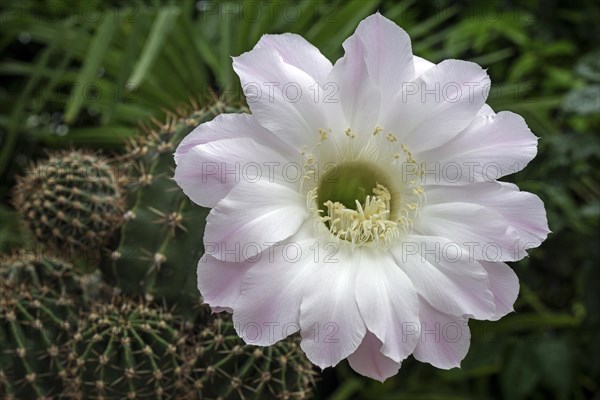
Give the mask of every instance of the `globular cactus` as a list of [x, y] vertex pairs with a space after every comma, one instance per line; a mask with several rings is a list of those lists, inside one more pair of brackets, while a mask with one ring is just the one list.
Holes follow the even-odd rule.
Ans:
[[86, 252], [98, 248], [109, 238], [122, 220], [123, 198], [118, 175], [106, 158], [87, 152], [74, 150], [52, 153], [49, 158], [30, 167], [25, 176], [19, 179], [14, 192], [14, 204], [24, 224], [38, 242], [61, 251], [69, 251]]
[[61, 295], [67, 294], [73, 295], [91, 286], [94, 275], [80, 275], [72, 264], [62, 259], [44, 254], [37, 254], [30, 251], [22, 250], [13, 254], [4, 256], [0, 260], [0, 276], [3, 286], [8, 286], [15, 287], [24, 286], [28, 288], [43, 292], [53, 291]]
[[315, 375], [310, 364], [294, 339], [286, 340], [267, 348], [245, 346], [234, 330], [231, 319], [218, 318], [201, 328], [172, 313], [165, 307], [142, 299], [136, 300], [118, 295], [109, 302], [94, 304], [81, 319], [67, 351], [69, 386], [62, 396], [66, 399], [185, 399], [190, 400], [217, 399], [221, 400], [304, 399], [310, 398]]
[[230, 316], [219, 316], [209, 326], [202, 329], [195, 335], [188, 335], [188, 347], [185, 352], [191, 367], [190, 376], [193, 381], [193, 387], [199, 399], [244, 399], [248, 400], [279, 399], [286, 400], [311, 398], [316, 375], [310, 363], [300, 348], [298, 337], [289, 338], [269, 347], [246, 346], [235, 332]]
[[89, 279], [79, 277], [71, 265], [58, 259], [39, 257], [29, 253], [21, 253], [0, 260], [0, 399], [47, 399], [57, 395], [63, 390], [67, 372], [64, 359], [61, 355], [63, 345], [68, 341], [77, 322], [79, 308], [85, 295], [86, 288], [90, 283]]
[[163, 308], [151, 306], [142, 300], [136, 301], [118, 295], [108, 302], [95, 304], [81, 319], [67, 355], [70, 385], [63, 397], [77, 399], [145, 399], [184, 398], [187, 391], [184, 364], [181, 351], [185, 339], [182, 322]]
[[197, 126], [224, 112], [240, 112], [240, 110], [219, 103], [190, 113], [185, 117], [172, 117], [164, 124], [160, 124], [131, 143], [127, 157], [123, 162], [132, 165], [127, 187], [128, 197], [128, 209], [125, 214], [125, 221], [121, 228], [119, 242], [111, 255], [112, 262], [103, 267], [105, 279], [130, 294], [148, 295], [166, 300], [170, 304], [177, 304], [179, 313], [194, 314], [193, 310], [199, 303], [199, 296], [196, 288], [195, 267], [203, 252], [203, 235], [205, 220], [209, 210], [192, 204], [172, 179], [175, 166], [173, 158], [173, 152], [181, 140]]

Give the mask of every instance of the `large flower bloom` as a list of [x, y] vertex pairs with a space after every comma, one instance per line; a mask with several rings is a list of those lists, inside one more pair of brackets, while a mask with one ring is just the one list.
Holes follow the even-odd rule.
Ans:
[[522, 169], [536, 154], [537, 139], [520, 116], [510, 112], [495, 113], [485, 102], [490, 83], [486, 71], [474, 63], [449, 59], [436, 65], [412, 54], [409, 35], [391, 21], [376, 13], [362, 21], [354, 34], [343, 43], [345, 55], [333, 65], [318, 50], [297, 34], [264, 35], [254, 49], [233, 59], [233, 66], [242, 82], [251, 114], [222, 115], [196, 128], [177, 148], [175, 180], [195, 203], [211, 208], [204, 235], [206, 253], [197, 266], [199, 293], [214, 310], [231, 310], [238, 334], [251, 344], [270, 345], [300, 330], [303, 349], [311, 361], [323, 369], [347, 358], [353, 370], [381, 381], [397, 373], [401, 363], [409, 355], [440, 368], [458, 367], [469, 347], [468, 318], [495, 320], [510, 312], [520, 287], [515, 273], [504, 263], [526, 257], [526, 249], [539, 246], [549, 232], [543, 202], [536, 196], [496, 179]]

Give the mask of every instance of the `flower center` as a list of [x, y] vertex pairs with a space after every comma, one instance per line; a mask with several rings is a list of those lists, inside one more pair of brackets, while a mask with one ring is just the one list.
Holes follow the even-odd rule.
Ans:
[[325, 206], [326, 210], [319, 210], [320, 219], [334, 236], [357, 245], [374, 242], [385, 242], [399, 235], [398, 223], [392, 219], [392, 197], [380, 172], [368, 165], [355, 162], [337, 165], [323, 177], [317, 189], [317, 204]]

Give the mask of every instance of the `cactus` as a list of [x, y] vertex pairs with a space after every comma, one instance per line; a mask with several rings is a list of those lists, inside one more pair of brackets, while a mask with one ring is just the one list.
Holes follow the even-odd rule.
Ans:
[[127, 298], [119, 295], [107, 303], [99, 303], [91, 307], [81, 320], [70, 344], [67, 356], [68, 362], [69, 386], [63, 397], [77, 399], [235, 399], [259, 400], [266, 399], [309, 399], [314, 379], [314, 373], [309, 362], [300, 349], [296, 340], [286, 340], [268, 348], [254, 348], [247, 346], [237, 337], [230, 319], [226, 320], [219, 317], [206, 327], [199, 329], [155, 303]]
[[199, 124], [210, 120], [221, 112], [239, 112], [240, 110], [217, 104], [189, 113], [187, 117], [170, 117], [166, 124], [157, 124], [156, 128], [139, 137], [130, 144], [128, 155], [124, 161], [133, 164], [127, 188], [129, 195], [125, 221], [120, 231], [120, 242], [111, 255], [112, 262], [102, 268], [107, 280], [127, 293], [151, 296], [164, 299], [170, 304], [179, 304], [179, 312], [192, 314], [199, 303], [199, 296], [196, 287], [195, 266], [203, 253], [203, 233], [206, 217], [209, 210], [192, 204], [172, 179], [174, 169], [173, 152], [180, 141]]
[[29, 251], [21, 250], [11, 255], [5, 256], [0, 259], [0, 275], [3, 285], [14, 287], [24, 286], [28, 289], [33, 289], [43, 292], [54, 291], [61, 294], [75, 293], [85, 287], [88, 287], [91, 276], [80, 276], [75, 269], [73, 265], [59, 258], [42, 255], [38, 255]]
[[69, 340], [71, 329], [76, 325], [78, 310], [87, 280], [76, 275], [72, 266], [60, 260], [41, 257], [37, 258], [29, 253], [21, 253], [14, 256], [3, 258], [0, 262], [0, 398], [24, 399], [49, 398], [61, 391], [67, 374], [61, 354], [62, 345]]
[[163, 308], [120, 296], [115, 296], [108, 302], [95, 304], [81, 319], [67, 355], [70, 385], [65, 397], [84, 399], [105, 399], [182, 398], [186, 391], [184, 364], [180, 353], [181, 345], [185, 340], [183, 333], [184, 326], [181, 321]]
[[85, 252], [100, 246], [109, 238], [122, 219], [122, 193], [116, 172], [109, 164], [107, 159], [88, 152], [78, 151], [52, 153], [49, 158], [30, 167], [25, 176], [19, 179], [14, 191], [14, 204], [24, 224], [36, 240], [43, 244], [60, 251], [70, 251]]
[[188, 362], [191, 366], [190, 376], [193, 381], [193, 387], [199, 398], [206, 399], [244, 399], [248, 400], [277, 399], [310, 399], [315, 380], [315, 374], [310, 363], [300, 348], [298, 337], [289, 338], [269, 347], [245, 346], [234, 330], [230, 316], [217, 316], [213, 323], [203, 329], [196, 335], [188, 335], [188, 349], [184, 352], [189, 358]]

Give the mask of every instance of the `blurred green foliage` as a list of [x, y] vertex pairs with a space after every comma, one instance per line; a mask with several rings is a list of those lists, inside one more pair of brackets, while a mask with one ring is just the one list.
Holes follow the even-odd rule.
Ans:
[[149, 117], [163, 118], [165, 111], [212, 97], [212, 87], [218, 95], [240, 96], [239, 84], [231, 67], [230, 57], [251, 49], [263, 33], [299, 32], [333, 61], [342, 55], [341, 42], [352, 33], [359, 21], [376, 10], [395, 21], [411, 35], [414, 53], [435, 62], [448, 58], [472, 60], [487, 68], [493, 83], [489, 103], [496, 111], [509, 110], [522, 114], [535, 134], [540, 137], [538, 156], [525, 171], [508, 178], [545, 200], [552, 235], [539, 249], [531, 250], [529, 258], [513, 265], [522, 285], [515, 312], [498, 322], [470, 321], [473, 334], [471, 349], [460, 370], [443, 371], [408, 359], [397, 376], [382, 384], [357, 376], [345, 363], [323, 374], [319, 399], [600, 399], [600, 265], [598, 223], [600, 212], [600, 63], [599, 4], [594, 1], [464, 1], [377, 1], [359, 0], [324, 2], [310, 0], [257, 2], [161, 1], [47, 1], [3, 1], [0, 6], [0, 82], [0, 244], [2, 252], [23, 242], [9, 202], [9, 190], [29, 160], [39, 157], [47, 147], [81, 146], [121, 151], [125, 139], [135, 134], [140, 120]]

